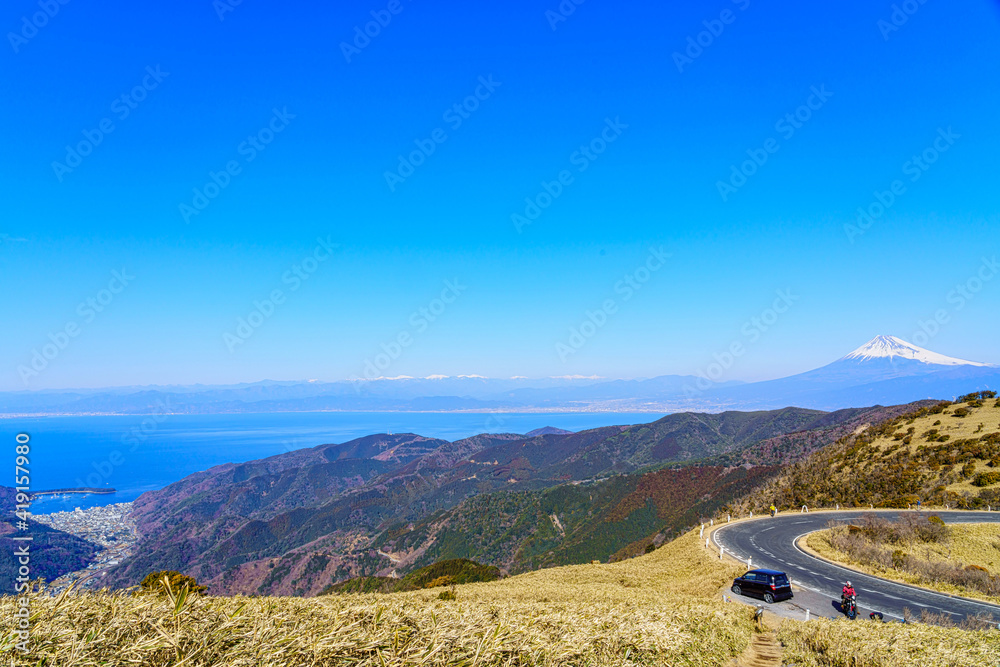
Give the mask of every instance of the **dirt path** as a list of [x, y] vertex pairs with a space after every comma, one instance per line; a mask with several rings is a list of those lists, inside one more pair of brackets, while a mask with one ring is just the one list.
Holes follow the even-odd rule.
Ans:
[[736, 664], [740, 667], [781, 667], [783, 651], [773, 632], [764, 634], [756, 634], [748, 647], [738, 659]]

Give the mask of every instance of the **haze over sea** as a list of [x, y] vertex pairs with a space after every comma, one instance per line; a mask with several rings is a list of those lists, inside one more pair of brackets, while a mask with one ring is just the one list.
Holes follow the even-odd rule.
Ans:
[[26, 432], [31, 436], [31, 489], [36, 490], [83, 487], [115, 487], [116, 493], [40, 497], [32, 503], [32, 513], [41, 514], [132, 501], [144, 492], [162, 488], [190, 474], [229, 462], [243, 462], [321, 444], [340, 443], [370, 434], [407, 432], [452, 441], [485, 432], [524, 433], [547, 425], [574, 431], [609, 425], [647, 423], [664, 416], [659, 413], [381, 413], [323, 412], [319, 413], [285, 413], [158, 416], [159, 422], [147, 416], [79, 416], [0, 419], [0, 438], [12, 443], [17, 433]]

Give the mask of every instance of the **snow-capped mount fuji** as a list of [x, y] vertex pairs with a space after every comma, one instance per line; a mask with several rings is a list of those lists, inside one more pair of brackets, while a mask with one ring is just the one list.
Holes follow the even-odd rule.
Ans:
[[878, 404], [886, 405], [901, 404], [924, 399], [947, 399], [973, 391], [996, 388], [1000, 383], [1000, 368], [993, 365], [951, 357], [928, 350], [893, 336], [880, 335], [842, 358], [817, 369], [785, 378], [713, 391], [712, 396], [728, 407], [763, 409], [792, 405], [820, 409], [837, 409]]
[[933, 352], [907, 342], [895, 336], [889, 336], [879, 335], [838, 361], [853, 361], [866, 362], [881, 359], [888, 359], [892, 361], [896, 359], [917, 361], [925, 364], [943, 366], [970, 366], [987, 367], [989, 364], [958, 359]]

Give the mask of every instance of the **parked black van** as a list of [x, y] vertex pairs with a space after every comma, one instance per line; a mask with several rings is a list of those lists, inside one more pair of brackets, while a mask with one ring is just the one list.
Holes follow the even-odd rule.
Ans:
[[770, 603], [782, 600], [791, 599], [793, 595], [789, 579], [784, 572], [766, 569], [757, 569], [749, 571], [741, 577], [734, 580], [732, 590], [734, 594], [751, 596], [763, 598], [765, 602]]

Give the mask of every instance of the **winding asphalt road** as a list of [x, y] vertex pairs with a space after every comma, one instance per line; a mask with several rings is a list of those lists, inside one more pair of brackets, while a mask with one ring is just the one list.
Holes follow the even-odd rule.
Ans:
[[[744, 562], [750, 556], [752, 568], [769, 568], [787, 572], [794, 585], [813, 593], [800, 596], [810, 598], [812, 613], [833, 618], [839, 614], [840, 593], [845, 581], [850, 579], [858, 591], [859, 618], [867, 618], [870, 611], [881, 611], [887, 620], [902, 618], [905, 607], [918, 615], [923, 608], [930, 612], [950, 614], [957, 623], [968, 616], [987, 613], [1000, 620], [1000, 606], [970, 601], [887, 581], [830, 564], [807, 554], [796, 546], [796, 540], [806, 534], [827, 528], [830, 521], [857, 523], [863, 514], [874, 514], [891, 519], [898, 518], [904, 511], [876, 511], [872, 512], [852, 511], [781, 515], [723, 525], [712, 534], [717, 548], [722, 547], [731, 555]], [[1000, 523], [1000, 512], [936, 512], [947, 523]], [[816, 609], [817, 603], [825, 608]]]

